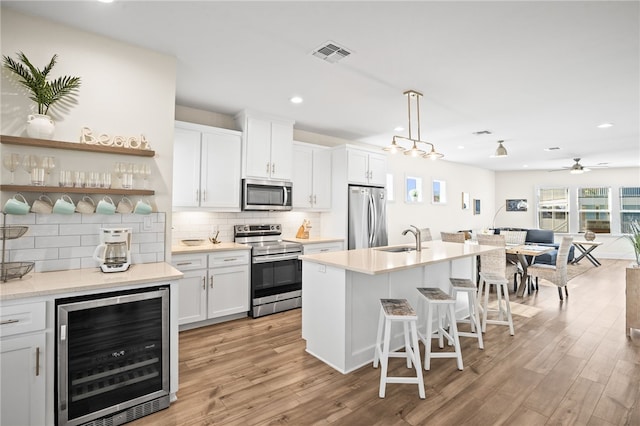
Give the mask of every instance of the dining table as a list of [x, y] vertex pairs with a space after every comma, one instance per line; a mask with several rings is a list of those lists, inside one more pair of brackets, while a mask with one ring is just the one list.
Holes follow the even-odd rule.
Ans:
[[516, 255], [523, 272], [523, 277], [515, 292], [518, 297], [523, 297], [525, 289], [526, 289], [529, 282], [527, 269], [529, 265], [526, 256], [531, 256], [532, 258], [531, 263], [533, 264], [536, 256], [556, 250], [553, 246], [548, 246], [525, 244], [511, 245], [507, 244], [506, 249], [506, 253]]

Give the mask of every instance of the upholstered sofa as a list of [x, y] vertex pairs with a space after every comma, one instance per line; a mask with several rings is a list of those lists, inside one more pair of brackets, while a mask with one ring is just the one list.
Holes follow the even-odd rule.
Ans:
[[[537, 264], [542, 264], [555, 265], [558, 252], [559, 244], [554, 242], [554, 234], [552, 230], [532, 229], [501, 228], [501, 231], [527, 231], [525, 242], [527, 244], [533, 244], [543, 246], [551, 246], [555, 248], [554, 251], [536, 256], [534, 263]], [[574, 246], [572, 245], [569, 252], [568, 262], [571, 262], [574, 258]], [[531, 257], [526, 259], [531, 263]]]

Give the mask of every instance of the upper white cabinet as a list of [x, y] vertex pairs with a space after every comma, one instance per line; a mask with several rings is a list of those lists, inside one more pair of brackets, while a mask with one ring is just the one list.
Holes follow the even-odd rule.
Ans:
[[236, 120], [243, 133], [242, 142], [242, 177], [279, 180], [292, 180], [293, 131], [293, 121], [275, 118], [252, 112], [244, 111], [236, 116]]
[[176, 121], [174, 137], [173, 207], [193, 207], [229, 211], [240, 211], [241, 157], [241, 147], [242, 139], [241, 132], [190, 123]]
[[385, 186], [386, 182], [386, 155], [382, 153], [375, 153], [370, 151], [353, 148], [347, 148], [347, 180], [351, 183]]
[[318, 210], [326, 210], [331, 208], [331, 151], [325, 147], [298, 142], [294, 142], [293, 147], [293, 190], [292, 207], [295, 209]]

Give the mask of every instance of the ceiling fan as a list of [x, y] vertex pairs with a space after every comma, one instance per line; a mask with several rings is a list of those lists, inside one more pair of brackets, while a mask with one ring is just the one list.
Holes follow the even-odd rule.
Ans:
[[569, 167], [563, 167], [560, 169], [550, 170], [553, 171], [561, 171], [568, 170], [572, 174], [580, 174], [591, 171], [591, 169], [596, 168], [606, 168], [606, 165], [585, 166], [580, 163], [581, 158], [577, 157], [578, 158], [573, 158], [574, 164]]

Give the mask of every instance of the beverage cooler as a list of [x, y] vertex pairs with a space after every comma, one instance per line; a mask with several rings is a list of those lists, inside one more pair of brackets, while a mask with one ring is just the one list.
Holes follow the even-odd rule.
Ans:
[[169, 286], [141, 289], [56, 300], [56, 424], [61, 425], [119, 425], [168, 407], [169, 397]]

